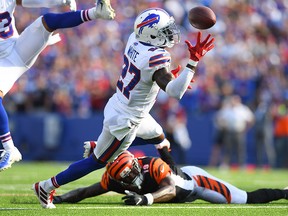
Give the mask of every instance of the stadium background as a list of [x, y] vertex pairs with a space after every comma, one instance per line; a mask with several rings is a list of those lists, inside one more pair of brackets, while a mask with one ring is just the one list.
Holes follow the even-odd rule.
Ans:
[[[179, 64], [185, 67], [188, 55], [184, 40], [195, 38], [196, 29], [192, 28], [187, 21], [187, 10], [199, 4], [211, 7], [217, 15], [217, 24], [203, 34], [212, 33], [216, 40], [216, 46], [199, 65], [195, 83], [192, 90], [188, 91], [180, 102], [187, 112], [188, 128], [192, 143], [191, 148], [186, 152], [187, 163], [202, 165], [207, 165], [212, 147], [214, 130], [213, 118], [224, 97], [230, 94], [236, 94], [240, 95], [244, 103], [254, 110], [261, 99], [268, 98], [270, 103], [277, 107], [283, 105], [287, 107], [288, 91], [287, 79], [288, 71], [288, 2], [284, 0], [254, 0], [249, 1], [241, 0], [214, 0], [208, 1], [172, 0], [162, 1], [144, 0], [140, 1], [128, 0], [110, 0], [117, 13], [116, 21], [99, 21], [87, 23], [74, 29], [59, 31], [62, 38], [61, 42], [48, 48], [42, 53], [34, 66], [26, 74], [22, 76], [5, 98], [4, 102], [9, 114], [12, 134], [16, 145], [23, 154], [24, 160], [69, 160], [73, 161], [81, 159], [83, 150], [82, 143], [86, 140], [95, 140], [101, 131], [103, 115], [102, 110], [107, 100], [113, 93], [122, 65], [122, 53], [127, 39], [133, 28], [133, 23], [137, 13], [149, 7], [160, 7], [170, 12], [176, 19], [177, 24], [181, 26], [181, 43], [171, 49], [173, 69]], [[48, 11], [47, 9], [22, 9], [18, 7], [16, 11], [16, 24], [20, 32], [40, 15]], [[252, 128], [248, 134], [248, 163], [254, 163], [255, 151]], [[92, 0], [77, 0], [79, 9], [89, 8], [93, 4]], [[154, 155], [155, 151], [153, 146], [145, 146], [140, 149], [146, 153]], [[161, 106], [157, 102], [153, 112]], [[55, 13], [61, 9], [50, 9]]]

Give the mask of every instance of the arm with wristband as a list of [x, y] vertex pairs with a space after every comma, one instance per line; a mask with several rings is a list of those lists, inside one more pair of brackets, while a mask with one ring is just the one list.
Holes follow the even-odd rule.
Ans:
[[201, 32], [198, 32], [197, 41], [196, 45], [194, 46], [187, 40], [184, 42], [187, 44], [189, 53], [190, 53], [190, 58], [187, 65], [181, 73], [180, 75], [176, 74], [180, 71], [180, 69], [179, 65], [175, 70], [172, 70], [172, 72], [176, 78], [176, 79], [171, 80], [166, 86], [165, 90], [168, 95], [174, 97], [180, 100], [189, 86], [190, 83], [193, 78], [195, 71], [197, 65], [201, 58], [209, 51], [214, 48], [214, 44], [213, 43], [215, 39], [214, 38], [208, 39], [212, 36], [209, 34], [201, 43], [201, 36], [202, 36]]
[[149, 191], [150, 190], [145, 189], [141, 190], [141, 194], [138, 194], [134, 192], [128, 191], [124, 191], [127, 195], [122, 198], [122, 199], [126, 205], [152, 205], [153, 203], [166, 202], [167, 202], [175, 198], [176, 194], [176, 190], [175, 183], [172, 177], [172, 172], [168, 164], [165, 163], [162, 159], [158, 158], [154, 158], [152, 165], [151, 163], [152, 159], [149, 163], [150, 164], [149, 169], [149, 173], [150, 173], [149, 177], [146, 178], [150, 178], [154, 180], [157, 184], [158, 185], [157, 189]]
[[160, 203], [167, 202], [173, 199], [176, 195], [176, 190], [175, 183], [171, 176], [168, 176], [162, 180], [159, 185], [159, 189], [156, 191], [152, 193], [147, 193], [143, 195], [138, 194], [135, 192], [125, 190], [126, 196], [122, 197], [122, 199], [126, 205], [151, 205], [154, 203]]

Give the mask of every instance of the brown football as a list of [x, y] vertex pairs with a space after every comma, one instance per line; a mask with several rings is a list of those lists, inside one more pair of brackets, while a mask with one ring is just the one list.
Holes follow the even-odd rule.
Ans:
[[212, 27], [216, 22], [216, 16], [212, 9], [208, 8], [210, 7], [202, 6], [198, 6], [193, 8], [189, 11], [189, 12], [188, 16], [190, 24], [194, 27], [198, 29], [208, 29]]

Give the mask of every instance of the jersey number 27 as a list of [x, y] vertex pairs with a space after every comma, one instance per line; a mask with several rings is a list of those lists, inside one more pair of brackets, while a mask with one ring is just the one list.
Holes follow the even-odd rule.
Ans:
[[[141, 72], [134, 64], [130, 62], [126, 55], [124, 55], [124, 65], [121, 76], [117, 83], [117, 85], [118, 89], [122, 92], [124, 96], [128, 99], [130, 98], [130, 91], [133, 90], [133, 89], [140, 80], [141, 78]], [[128, 83], [125, 87], [123, 81], [125, 78], [128, 79], [126, 76], [127, 76], [127, 72], [133, 75], [127, 83]]]

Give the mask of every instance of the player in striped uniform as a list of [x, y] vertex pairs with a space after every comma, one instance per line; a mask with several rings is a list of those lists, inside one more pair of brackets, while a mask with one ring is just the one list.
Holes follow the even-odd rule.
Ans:
[[69, 203], [75, 203], [87, 198], [97, 196], [105, 193], [111, 191], [127, 195], [122, 198], [127, 205], [149, 205], [155, 202], [170, 202], [175, 203], [192, 202], [198, 199], [212, 203], [233, 204], [247, 204], [266, 203], [282, 199], [288, 199], [288, 189], [283, 190], [279, 189], [261, 189], [250, 192], [242, 190], [210, 174], [201, 168], [194, 166], [184, 166], [179, 169], [170, 159], [170, 166], [160, 158], [150, 157], [141, 157], [135, 158], [130, 152], [125, 151], [113, 162], [107, 164], [106, 170], [102, 176], [101, 181], [90, 186], [77, 189], [69, 192], [60, 196], [55, 196], [53, 202], [57, 204], [68, 202]]
[[151, 143], [161, 145], [165, 140], [162, 128], [149, 113], [155, 102], [160, 89], [164, 90], [169, 96], [180, 99], [187, 89], [193, 77], [197, 63], [204, 55], [214, 47], [214, 38], [210, 39], [210, 34], [202, 41], [200, 31], [198, 35], [196, 45], [192, 46], [190, 42], [186, 41], [190, 55], [187, 65], [178, 77], [174, 79], [170, 69], [171, 59], [170, 53], [165, 48], [170, 48], [179, 42], [180, 34], [173, 17], [163, 10], [158, 8], [153, 8], [143, 11], [136, 19], [134, 25], [134, 31], [129, 38], [123, 55], [124, 63], [120, 77], [117, 83], [117, 90], [105, 106], [103, 128], [101, 133], [97, 140], [97, 145], [92, 155], [84, 160], [78, 161], [72, 164], [65, 170], [59, 173], [55, 176], [47, 180], [38, 182], [32, 186], [43, 208], [56, 208], [51, 201], [52, 194], [51, 191], [63, 185], [80, 178], [93, 171], [101, 168], [105, 166], [107, 162], [112, 161], [122, 152], [128, 148], [136, 137], [138, 137]]
[[[56, 43], [60, 40], [59, 34], [53, 35], [53, 32], [57, 29], [69, 28], [77, 26], [85, 22], [99, 18], [102, 19], [113, 19], [115, 15], [114, 11], [111, 7], [109, 0], [101, 0], [97, 1], [96, 6], [89, 9], [76, 11], [76, 5], [75, 0], [0, 0], [0, 86], [0, 141], [2, 142], [3, 148], [0, 161], [0, 171], [10, 168], [13, 163], [22, 160], [22, 155], [14, 145], [10, 132], [7, 114], [2, 102], [3, 98], [9, 91], [20, 76], [32, 67], [38, 56], [48, 45]], [[55, 14], [56, 13], [48, 13], [40, 17], [30, 25], [19, 35], [15, 25], [15, 21], [14, 12], [17, 5], [33, 8], [45, 7], [49, 8], [55, 6], [70, 5], [71, 12]]]

